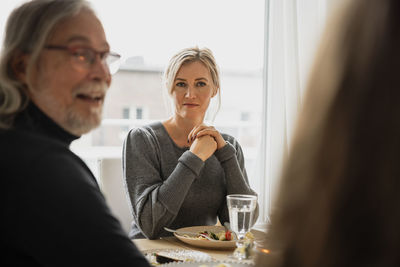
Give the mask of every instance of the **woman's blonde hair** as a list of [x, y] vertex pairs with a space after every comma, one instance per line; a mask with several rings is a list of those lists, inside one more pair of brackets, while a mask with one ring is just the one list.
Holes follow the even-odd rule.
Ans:
[[15, 116], [20, 112], [24, 110], [29, 100], [25, 84], [19, 80], [12, 66], [13, 62], [18, 55], [25, 54], [30, 56], [29, 64], [26, 67], [26, 72], [29, 78], [32, 69], [37, 67], [37, 61], [47, 39], [56, 25], [64, 19], [71, 17], [79, 13], [84, 8], [92, 11], [88, 2], [84, 0], [34, 0], [26, 3], [15, 9], [9, 16], [5, 30], [5, 37], [0, 57], [0, 128], [8, 128], [12, 127]]
[[266, 245], [271, 251], [270, 255], [258, 258], [258, 264], [274, 267], [291, 266], [303, 267], [330, 266], [400, 266], [399, 250], [400, 244], [400, 211], [398, 207], [400, 200], [400, 166], [399, 162], [400, 146], [400, 48], [400, 2], [396, 0], [352, 0], [332, 18], [326, 31], [309, 81], [307, 95], [298, 122], [297, 128], [288, 159], [285, 164], [275, 208], [271, 216], [271, 229], [268, 233]]

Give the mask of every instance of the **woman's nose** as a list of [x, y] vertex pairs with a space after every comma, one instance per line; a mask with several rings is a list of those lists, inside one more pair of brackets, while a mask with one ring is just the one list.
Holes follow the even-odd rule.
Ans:
[[194, 98], [196, 96], [195, 93], [195, 89], [194, 87], [189, 85], [187, 88], [186, 92], [185, 97], [190, 98]]

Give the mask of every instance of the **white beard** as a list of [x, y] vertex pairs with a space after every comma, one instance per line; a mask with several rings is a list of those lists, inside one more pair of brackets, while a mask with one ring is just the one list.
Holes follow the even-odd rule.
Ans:
[[[72, 133], [79, 136], [86, 133], [100, 125], [102, 117], [102, 112], [104, 103], [99, 107], [95, 107], [91, 108], [89, 116], [84, 116], [75, 110], [70, 106], [66, 108], [65, 113], [66, 113], [65, 118], [65, 123], [69, 129]], [[77, 89], [74, 93], [75, 96], [82, 93], [100, 93], [105, 95], [108, 88], [107, 83], [90, 83], [89, 85], [85, 85]]]
[[[100, 125], [102, 116], [102, 111], [104, 103], [97, 107], [93, 107], [85, 114], [77, 108], [73, 103], [66, 106], [56, 101], [53, 95], [52, 95], [44, 90], [42, 91], [37, 91], [36, 96], [36, 100], [40, 100], [41, 105], [38, 106], [61, 127], [70, 133], [79, 136], [86, 133]], [[89, 82], [75, 89], [72, 93], [75, 100], [79, 94], [84, 94], [88, 95], [92, 94], [105, 96], [108, 86], [105, 82]]]

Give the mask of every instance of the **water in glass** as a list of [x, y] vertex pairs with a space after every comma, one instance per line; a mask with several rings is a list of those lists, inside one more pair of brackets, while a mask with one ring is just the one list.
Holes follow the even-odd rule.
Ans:
[[249, 195], [227, 195], [227, 202], [229, 213], [230, 222], [231, 228], [236, 234], [238, 238], [237, 243], [236, 242], [238, 248], [233, 255], [240, 260], [246, 258], [245, 245], [245, 237], [246, 233], [250, 230], [253, 225], [253, 221], [254, 211], [256, 207], [257, 201], [257, 196]]

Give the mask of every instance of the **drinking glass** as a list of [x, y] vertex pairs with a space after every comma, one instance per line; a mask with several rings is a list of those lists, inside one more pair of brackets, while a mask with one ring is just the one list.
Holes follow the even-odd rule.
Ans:
[[254, 213], [257, 203], [257, 196], [252, 195], [235, 194], [231, 195], [227, 195], [227, 202], [229, 213], [230, 225], [232, 230], [236, 233], [237, 239], [236, 244], [237, 248], [234, 253], [234, 257], [239, 260], [246, 259], [245, 246], [245, 237], [246, 233], [250, 230], [253, 225], [253, 217]]

